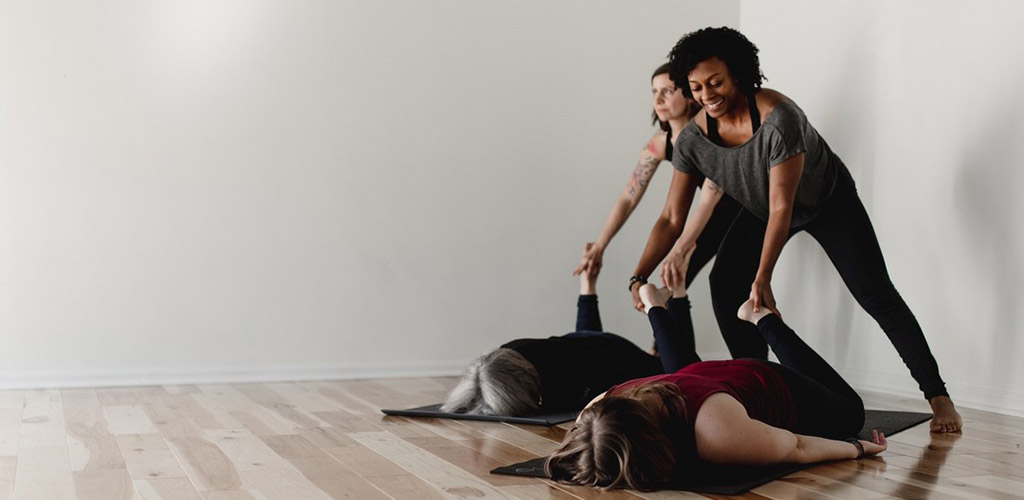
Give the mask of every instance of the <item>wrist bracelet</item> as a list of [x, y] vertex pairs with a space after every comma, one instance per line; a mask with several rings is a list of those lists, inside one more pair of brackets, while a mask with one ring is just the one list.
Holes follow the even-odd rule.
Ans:
[[647, 278], [641, 275], [634, 275], [629, 278], [628, 290], [632, 293], [632, 286], [636, 283], [647, 284]]
[[866, 454], [863, 444], [856, 438], [850, 438], [845, 441], [852, 444], [856, 447], [858, 452], [857, 459], [863, 458]]

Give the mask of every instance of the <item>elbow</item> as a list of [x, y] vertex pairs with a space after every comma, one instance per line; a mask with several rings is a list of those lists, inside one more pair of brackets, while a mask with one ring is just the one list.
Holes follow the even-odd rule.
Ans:
[[794, 206], [790, 203], [772, 203], [769, 208], [769, 218], [791, 218], [792, 216]]
[[775, 463], [807, 463], [808, 457], [806, 442], [798, 436], [794, 434], [790, 434], [783, 439], [777, 444], [780, 451], [776, 458]]
[[676, 213], [664, 213], [659, 219], [658, 223], [668, 229], [675, 231], [681, 231], [685, 222], [685, 218]]

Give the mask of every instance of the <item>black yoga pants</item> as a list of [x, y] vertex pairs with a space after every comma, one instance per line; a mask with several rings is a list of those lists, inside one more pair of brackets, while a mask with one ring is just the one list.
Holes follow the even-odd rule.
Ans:
[[[848, 171], [843, 168], [833, 194], [816, 217], [810, 223], [792, 230], [789, 237], [800, 231], [806, 231], [821, 245], [848, 288], [861, 307], [875, 319], [892, 343], [917, 382], [926, 399], [948, 394], [923, 332], [915, 317], [890, 280], [875, 232]], [[722, 240], [709, 278], [715, 315], [725, 341], [733, 357], [766, 359], [767, 345], [757, 329], [736, 317], [738, 307], [749, 298], [750, 288], [757, 271], [767, 223], [742, 208]]]
[[[861, 398], [837, 372], [776, 315], [770, 314], [760, 320], [755, 329], [771, 347], [782, 364], [759, 360], [769, 365], [782, 377], [792, 394], [797, 417], [797, 425], [792, 431], [803, 434], [839, 439], [855, 436], [864, 424], [864, 407]], [[665, 372], [671, 373], [700, 360], [694, 349], [694, 334], [689, 312], [690, 304], [686, 298], [668, 300], [667, 308], [653, 307], [648, 313]]]

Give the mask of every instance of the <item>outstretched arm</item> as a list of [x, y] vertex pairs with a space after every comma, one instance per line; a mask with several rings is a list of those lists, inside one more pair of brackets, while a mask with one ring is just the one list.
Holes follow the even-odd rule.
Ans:
[[[850, 442], [797, 434], [750, 418], [740, 402], [726, 393], [716, 393], [709, 397], [699, 409], [695, 422], [695, 438], [699, 457], [711, 463], [761, 466], [782, 463], [812, 463], [824, 461], [859, 458], [859, 449]], [[875, 441], [860, 441], [866, 453], [872, 455], [885, 450], [887, 443], [883, 434], [876, 433]]]
[[805, 153], [800, 153], [771, 168], [769, 175], [769, 216], [758, 271], [751, 288], [750, 299], [754, 300], [754, 309], [757, 313], [764, 306], [781, 317], [781, 313], [777, 309], [771, 285], [774, 269], [783, 247], [788, 239], [796, 191], [803, 171]]
[[661, 275], [662, 282], [669, 288], [673, 290], [684, 288], [688, 264], [687, 254], [696, 246], [696, 241], [706, 226], [724, 193], [723, 189], [707, 177], [704, 182], [700, 200], [696, 209], [688, 218], [682, 233], [668, 254], [662, 266]]
[[[640, 261], [634, 271], [634, 275], [649, 277], [668, 252], [678, 238], [684, 227], [689, 209], [692, 203], [697, 184], [697, 177], [677, 170], [673, 170], [673, 175], [666, 201], [662, 212], [652, 229], [648, 242], [642, 254]], [[643, 304], [638, 295], [639, 284], [634, 284], [630, 289], [633, 296], [634, 305], [638, 310], [643, 311]]]
[[642, 151], [637, 165], [626, 187], [613, 206], [602, 228], [599, 236], [592, 247], [585, 252], [578, 267], [573, 271], [573, 275], [584, 273], [596, 276], [599, 272], [602, 264], [604, 250], [632, 213], [642, 198], [658, 166], [665, 158], [665, 133], [657, 133], [649, 142], [646, 148]]

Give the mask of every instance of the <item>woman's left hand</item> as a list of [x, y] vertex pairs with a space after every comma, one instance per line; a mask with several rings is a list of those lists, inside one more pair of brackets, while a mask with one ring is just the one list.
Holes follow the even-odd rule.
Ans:
[[753, 302], [755, 313], [760, 311], [762, 307], [768, 309], [773, 313], [780, 318], [783, 317], [777, 308], [770, 282], [765, 280], [755, 280], [751, 287], [750, 298]]
[[887, 449], [887, 441], [884, 434], [875, 429], [872, 432], [872, 441], [861, 440], [861, 444], [864, 446], [865, 455], [875, 455]]

